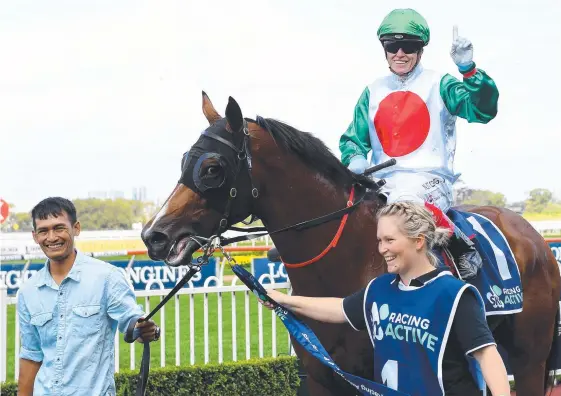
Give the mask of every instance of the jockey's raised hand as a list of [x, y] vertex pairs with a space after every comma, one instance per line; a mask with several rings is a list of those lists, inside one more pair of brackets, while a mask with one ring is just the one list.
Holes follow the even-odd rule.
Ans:
[[[470, 40], [459, 36], [457, 26], [453, 27], [453, 41], [450, 54], [461, 75], [459, 79], [451, 74], [424, 68], [421, 62], [424, 53], [431, 40], [431, 34], [427, 20], [414, 9], [394, 9], [383, 18], [376, 34], [389, 69], [388, 73], [376, 79], [364, 88], [354, 108], [352, 121], [339, 139], [342, 163], [355, 173], [361, 173], [368, 168], [395, 158], [399, 164], [380, 170], [375, 175], [387, 182], [379, 192], [387, 196], [387, 203], [410, 200], [429, 203], [444, 216], [453, 204], [453, 185], [460, 175], [453, 169], [456, 146], [456, 120], [461, 118], [469, 122], [486, 124], [497, 116], [499, 92], [494, 80], [473, 62], [473, 46]], [[449, 247], [457, 263], [465, 263], [464, 280], [476, 273], [481, 265], [481, 259], [469, 238], [459, 232], [453, 234]]]
[[473, 46], [471, 41], [466, 38], [458, 36], [458, 27], [454, 24], [453, 31], [453, 41], [451, 49], [450, 54], [455, 64], [457, 65], [460, 72], [464, 72], [469, 70], [474, 66], [473, 57]]

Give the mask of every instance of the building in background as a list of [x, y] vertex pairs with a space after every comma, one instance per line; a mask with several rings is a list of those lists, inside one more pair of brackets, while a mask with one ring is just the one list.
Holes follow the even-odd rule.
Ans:
[[125, 196], [124, 192], [120, 190], [107, 190], [103, 191], [92, 191], [88, 192], [88, 198], [107, 199], [113, 199], [111, 200], [119, 199], [123, 199]]
[[141, 186], [139, 187], [135, 187], [133, 188], [132, 197], [133, 200], [142, 201], [147, 201], [147, 190], [145, 186]]

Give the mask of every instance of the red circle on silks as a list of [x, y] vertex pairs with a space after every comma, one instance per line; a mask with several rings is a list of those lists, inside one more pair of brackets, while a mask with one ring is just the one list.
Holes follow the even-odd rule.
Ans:
[[381, 101], [374, 119], [374, 125], [380, 142], [384, 151], [388, 156], [397, 157], [406, 155], [414, 151], [422, 145], [426, 139], [428, 135], [430, 127], [430, 117], [428, 109], [424, 101], [415, 93], [408, 91], [398, 91], [390, 94]]

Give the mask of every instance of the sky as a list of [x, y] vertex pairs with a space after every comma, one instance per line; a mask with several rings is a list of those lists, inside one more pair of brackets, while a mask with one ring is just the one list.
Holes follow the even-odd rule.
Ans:
[[352, 119], [354, 106], [365, 86], [389, 71], [375, 31], [386, 14], [394, 8], [413, 7], [427, 19], [431, 30], [431, 41], [422, 58], [423, 66], [461, 77], [449, 55], [453, 25], [457, 23], [460, 35], [473, 41], [475, 63], [495, 80], [500, 92], [498, 116], [488, 125], [470, 124], [458, 118], [455, 172], [461, 172], [463, 182], [470, 187], [502, 192], [510, 202], [522, 200], [532, 188], [548, 188], [561, 199], [561, 178], [554, 172], [560, 166], [561, 132], [558, 121], [561, 55], [559, 49], [561, 4], [558, 0], [428, 1], [376, 1], [290, 0], [199, 1], [177, 0], [141, 1], [76, 0], [24, 1], [4, 2], [0, 16], [0, 137], [0, 196], [16, 206], [15, 211], [26, 211], [46, 196], [58, 195], [73, 199], [88, 196], [89, 191], [120, 190], [130, 199], [133, 187], [146, 186], [149, 200], [165, 200], [179, 179], [181, 154], [188, 150], [208, 124], [201, 111], [201, 91], [205, 90], [222, 115], [230, 95], [236, 99], [246, 117], [264, 116], [279, 119], [321, 138], [339, 158], [338, 140]]

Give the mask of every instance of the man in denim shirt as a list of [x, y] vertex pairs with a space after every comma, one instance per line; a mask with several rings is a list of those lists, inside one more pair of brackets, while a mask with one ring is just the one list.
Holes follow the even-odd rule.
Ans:
[[[115, 395], [114, 370], [114, 340], [117, 327], [123, 334], [131, 321], [136, 321], [145, 314], [137, 304], [134, 292], [120, 270], [110, 264], [82, 254], [74, 248], [74, 238], [80, 234], [80, 224], [77, 220], [75, 207], [69, 200], [56, 197], [43, 200], [32, 211], [33, 237], [48, 258], [45, 267], [24, 283], [18, 294], [18, 308], [21, 342], [18, 395], [89, 395]], [[142, 335], [137, 342], [148, 342], [159, 339], [159, 329], [153, 321], [137, 323]]]

